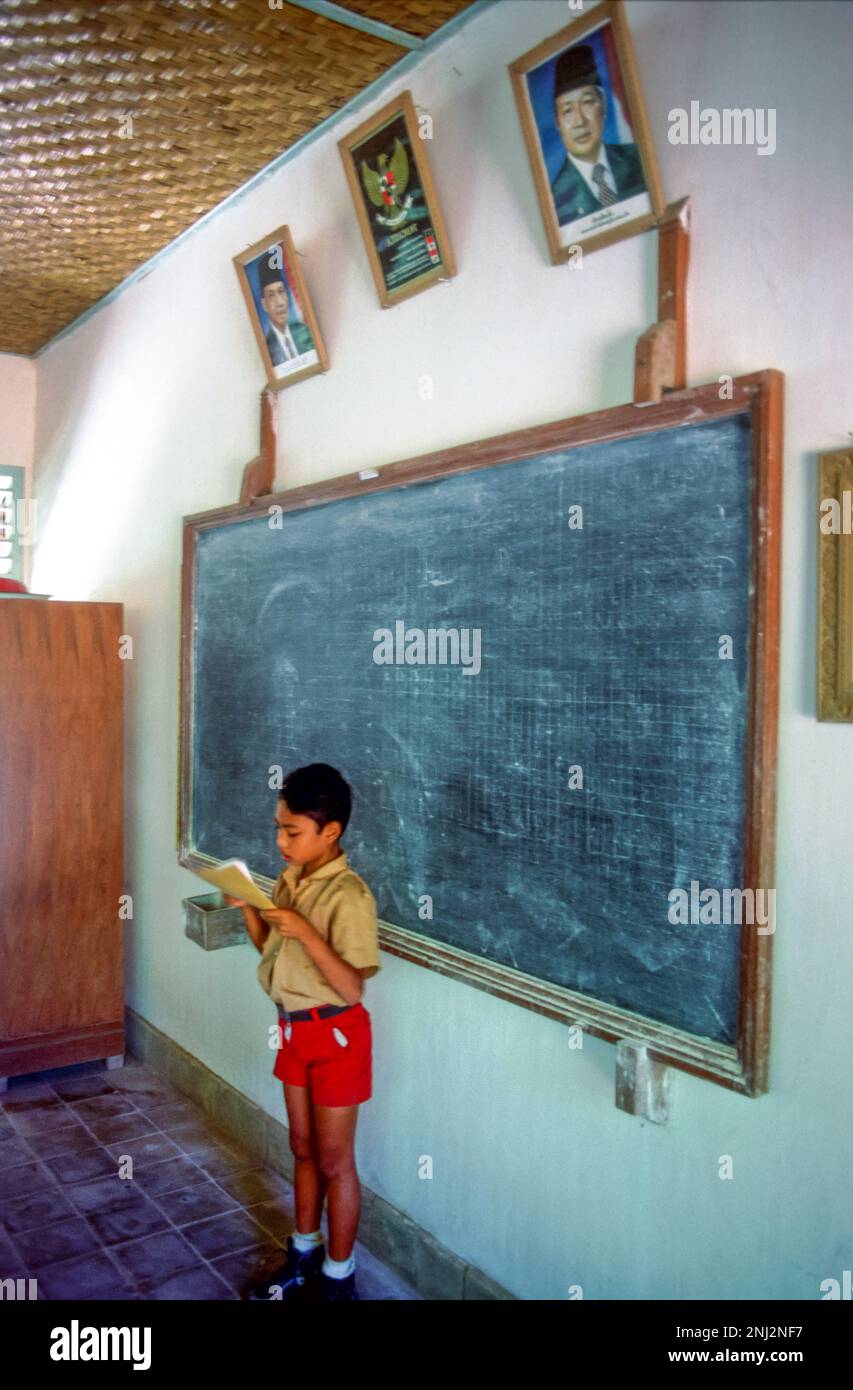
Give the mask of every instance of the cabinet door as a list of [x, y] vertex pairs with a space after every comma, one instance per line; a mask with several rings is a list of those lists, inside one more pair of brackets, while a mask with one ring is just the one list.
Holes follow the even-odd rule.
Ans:
[[22, 599], [0, 599], [0, 978], [0, 1038], [4, 1041], [123, 1021], [123, 922], [117, 917], [123, 886], [123, 662], [119, 657], [122, 605]]

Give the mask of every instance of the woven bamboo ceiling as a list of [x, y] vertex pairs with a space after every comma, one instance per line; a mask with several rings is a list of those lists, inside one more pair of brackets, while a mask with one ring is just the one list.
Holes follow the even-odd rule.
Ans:
[[[337, 110], [468, 5], [471, 0], [346, 0], [334, 6], [315, 0], [66, 0], [0, 0], [0, 351], [30, 355], [241, 184]], [[349, 26], [361, 18], [373, 22], [371, 32]]]

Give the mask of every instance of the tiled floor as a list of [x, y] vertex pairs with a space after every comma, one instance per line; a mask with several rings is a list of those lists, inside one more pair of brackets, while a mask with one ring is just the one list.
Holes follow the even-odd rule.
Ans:
[[[39, 1299], [204, 1300], [240, 1299], [253, 1282], [281, 1264], [287, 1235], [295, 1228], [293, 1185], [216, 1129], [203, 1111], [131, 1058], [124, 1068], [108, 1071], [102, 1062], [10, 1079], [7, 1092], [0, 1094], [0, 1278], [36, 1278]], [[421, 1296], [356, 1242], [357, 1286], [360, 1299], [416, 1299]], [[133, 1158], [133, 1178], [119, 1176], [121, 1155]]]

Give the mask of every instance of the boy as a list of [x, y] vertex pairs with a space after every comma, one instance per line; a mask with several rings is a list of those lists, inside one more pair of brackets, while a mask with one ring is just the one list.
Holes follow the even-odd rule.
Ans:
[[[353, 1151], [358, 1105], [372, 1097], [372, 1019], [361, 1003], [364, 980], [380, 970], [376, 902], [365, 881], [349, 867], [339, 843], [351, 815], [351, 789], [340, 773], [329, 765], [317, 762], [289, 773], [280, 792], [276, 816], [277, 844], [287, 864], [271, 892], [276, 911], [261, 911], [230, 897], [228, 902], [242, 907], [248, 932], [263, 958], [257, 972], [260, 984], [278, 1006], [280, 1043], [273, 1074], [283, 1082], [295, 1171], [296, 1232], [289, 1238], [284, 1266], [250, 1292], [250, 1299], [303, 1299], [317, 1295], [326, 1302], [356, 1299], [353, 1249], [360, 1216], [361, 1195]], [[328, 1192], [329, 1251], [326, 1255], [319, 1222]]]

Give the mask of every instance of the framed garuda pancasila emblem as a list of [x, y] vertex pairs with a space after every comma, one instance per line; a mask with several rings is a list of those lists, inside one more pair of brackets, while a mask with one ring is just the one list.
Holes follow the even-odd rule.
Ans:
[[457, 273], [431, 174], [426, 146], [432, 135], [432, 117], [417, 115], [410, 91], [401, 94], [338, 143], [380, 301], [383, 309]]

